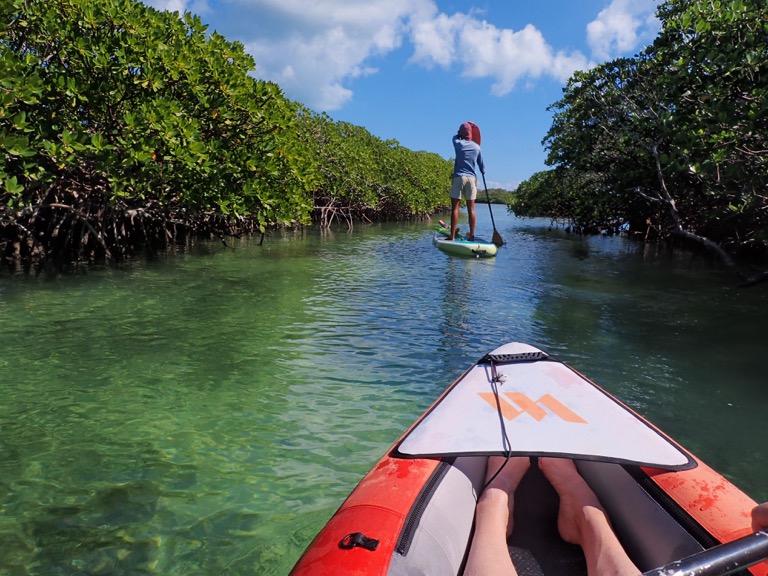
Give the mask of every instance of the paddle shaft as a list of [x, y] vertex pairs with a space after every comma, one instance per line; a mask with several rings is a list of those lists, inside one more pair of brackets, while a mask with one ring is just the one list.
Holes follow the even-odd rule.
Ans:
[[486, 196], [492, 222], [492, 225], [495, 231], [495, 228], [496, 230], [495, 223], [492, 212], [490, 199], [487, 187], [484, 173], [482, 173], [482, 177]]
[[493, 229], [493, 243], [500, 247], [504, 242], [500, 234], [496, 228], [491, 206], [491, 204], [486, 182], [484, 173], [482, 174], [483, 183], [488, 205], [492, 223]]
[[731, 542], [719, 545], [709, 549], [644, 573], [642, 576], [665, 576], [670, 574], [692, 576], [720, 576], [743, 570], [756, 563], [768, 558], [768, 532], [759, 531]]

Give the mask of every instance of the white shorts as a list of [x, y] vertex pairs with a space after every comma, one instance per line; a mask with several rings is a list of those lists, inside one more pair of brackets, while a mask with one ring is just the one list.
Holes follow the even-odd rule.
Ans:
[[472, 176], [455, 176], [453, 178], [451, 190], [449, 196], [454, 199], [461, 199], [463, 195], [466, 200], [476, 200], [477, 191], [476, 178]]

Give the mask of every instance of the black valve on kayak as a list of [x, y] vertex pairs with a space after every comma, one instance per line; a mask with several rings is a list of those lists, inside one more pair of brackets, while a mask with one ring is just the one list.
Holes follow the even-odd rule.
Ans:
[[351, 549], [355, 547], [361, 547], [371, 551], [375, 551], [379, 544], [379, 540], [367, 537], [362, 532], [357, 532], [355, 533], [351, 533], [344, 537], [339, 544], [339, 547], [343, 549]]

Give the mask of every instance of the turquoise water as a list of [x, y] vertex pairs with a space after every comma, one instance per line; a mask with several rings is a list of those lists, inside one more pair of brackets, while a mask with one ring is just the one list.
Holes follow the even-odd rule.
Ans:
[[[434, 398], [473, 361], [505, 340], [530, 342], [564, 359], [641, 412], [757, 499], [768, 499], [766, 440], [763, 411], [768, 399], [763, 358], [767, 350], [768, 292], [764, 287], [736, 290], [733, 279], [704, 259], [644, 250], [617, 238], [574, 238], [548, 228], [545, 222], [516, 220], [496, 207], [495, 222], [507, 244], [493, 260], [452, 258], [433, 248], [427, 224], [361, 226], [352, 232], [312, 232], [270, 236], [262, 247], [250, 240], [202, 245], [188, 253], [73, 277], [0, 279], [0, 575], [144, 574], [183, 575], [286, 574], [305, 547], [364, 473]], [[492, 235], [486, 212], [479, 211], [479, 231]]]

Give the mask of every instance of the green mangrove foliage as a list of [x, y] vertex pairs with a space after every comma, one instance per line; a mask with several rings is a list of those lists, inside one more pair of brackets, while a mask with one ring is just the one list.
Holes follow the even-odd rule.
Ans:
[[316, 221], [329, 226], [337, 215], [347, 218], [407, 217], [427, 214], [446, 202], [448, 162], [433, 155], [411, 152], [392, 142], [382, 142], [361, 128], [331, 121], [327, 116], [314, 114], [285, 98], [277, 85], [252, 78], [255, 63], [242, 46], [206, 29], [198, 17], [158, 11], [131, 0], [9, 0], [0, 6], [0, 258], [8, 264], [52, 263], [59, 266], [82, 260], [120, 259], [140, 249], [156, 250], [201, 235], [241, 234]]
[[548, 216], [555, 220], [564, 220], [570, 229], [580, 234], [593, 234], [618, 231], [624, 223], [627, 204], [631, 199], [620, 198], [603, 182], [598, 181], [599, 174], [555, 169], [536, 173], [520, 184], [508, 204], [513, 213], [522, 216]]
[[302, 143], [291, 135], [297, 108], [281, 96], [278, 86], [248, 77], [255, 64], [239, 45], [207, 31], [198, 18], [159, 12], [129, 0], [57, 0], [49, 2], [14, 1], [3, 3], [0, 34], [0, 98], [0, 180], [3, 184], [0, 218], [3, 256], [53, 258], [65, 262], [80, 257], [105, 258], [122, 256], [136, 246], [164, 244], [177, 235], [219, 226], [216, 221], [228, 215], [253, 215], [258, 228], [277, 223], [306, 220], [310, 210], [309, 191], [314, 181], [304, 168]]
[[555, 112], [552, 126], [544, 140], [552, 171], [534, 176], [518, 188], [514, 210], [518, 215], [544, 215], [569, 222], [578, 232], [615, 231], [624, 226], [646, 239], [681, 238], [715, 251], [730, 265], [737, 254], [768, 254], [768, 5], [762, 0], [667, 0], [657, 10], [663, 27], [654, 44], [634, 58], [611, 61], [586, 72], [575, 73], [568, 83], [562, 99], [550, 108]]
[[[513, 193], [508, 190], [500, 188], [487, 188], [487, 198], [484, 190], [482, 191], [479, 190], [477, 199], [478, 203], [487, 202], [489, 198], [492, 204], [499, 204], [508, 205], [512, 201], [514, 197]], [[482, 178], [480, 183], [477, 186], [482, 186]]]
[[336, 222], [345, 222], [350, 228], [355, 221], [400, 220], [426, 216], [446, 206], [453, 164], [433, 153], [412, 151], [399, 145], [398, 141], [378, 139], [363, 128], [344, 122], [334, 122], [325, 114], [314, 114], [306, 111], [301, 116], [302, 129], [311, 145], [320, 180], [313, 192], [313, 220], [325, 228]]

